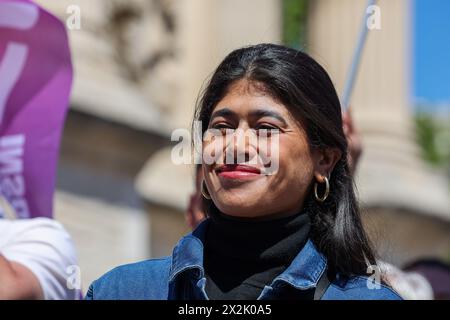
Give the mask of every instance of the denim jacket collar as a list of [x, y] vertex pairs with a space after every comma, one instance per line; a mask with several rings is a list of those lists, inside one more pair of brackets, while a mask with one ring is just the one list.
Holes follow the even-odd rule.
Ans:
[[197, 277], [202, 278], [204, 277], [203, 258], [203, 248], [204, 250], [203, 241], [205, 236], [208, 220], [205, 220], [191, 233], [182, 238], [174, 248], [172, 256], [172, 263], [169, 275], [169, 282], [173, 282], [177, 276], [186, 271], [194, 271], [198, 272]]
[[[326, 259], [316, 248], [312, 241], [308, 240], [302, 249], [285, 271], [274, 279], [272, 286], [288, 284], [300, 290], [304, 290], [316, 287], [321, 276], [326, 269], [327, 264]], [[209, 221], [205, 220], [192, 233], [182, 238], [173, 251], [171, 268], [168, 281], [173, 282], [181, 273], [188, 272], [196, 272], [196, 279], [204, 278], [203, 257], [203, 242], [205, 238], [205, 232]]]

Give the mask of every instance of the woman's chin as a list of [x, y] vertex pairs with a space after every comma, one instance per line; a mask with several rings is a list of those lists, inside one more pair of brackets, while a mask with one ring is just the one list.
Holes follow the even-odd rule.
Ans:
[[262, 207], [260, 203], [255, 205], [251, 199], [246, 200], [245, 198], [240, 198], [238, 202], [236, 199], [226, 200], [220, 201], [220, 203], [216, 203], [217, 208], [223, 213], [230, 216], [243, 218], [245, 217], [249, 218], [256, 217], [260, 216], [259, 212], [260, 212]]

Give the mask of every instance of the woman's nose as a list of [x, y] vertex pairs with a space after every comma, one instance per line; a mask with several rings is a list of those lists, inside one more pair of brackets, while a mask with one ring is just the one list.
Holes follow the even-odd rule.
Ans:
[[227, 143], [225, 153], [225, 161], [227, 164], [248, 163], [255, 159], [257, 154], [257, 136], [254, 131], [250, 129], [246, 129], [246, 130], [238, 128], [233, 133], [230, 139], [229, 143]]

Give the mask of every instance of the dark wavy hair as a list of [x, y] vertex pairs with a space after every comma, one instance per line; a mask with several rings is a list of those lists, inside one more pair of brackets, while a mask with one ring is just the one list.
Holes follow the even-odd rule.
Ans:
[[[227, 55], [217, 68], [200, 96], [196, 105], [195, 120], [201, 121], [203, 134], [207, 129], [212, 111], [216, 105], [225, 95], [231, 84], [239, 79], [246, 79], [263, 86], [268, 93], [288, 107], [294, 113], [300, 116], [302, 126], [306, 129], [307, 136], [310, 148], [337, 148], [342, 152], [342, 156], [335, 166], [330, 179], [330, 193], [327, 199], [321, 203], [315, 200], [312, 191], [313, 180], [304, 205], [312, 219], [311, 238], [319, 250], [326, 256], [330, 269], [345, 275], [366, 274], [368, 265], [376, 265], [374, 252], [361, 222], [360, 213], [354, 190], [354, 185], [347, 161], [347, 144], [343, 129], [340, 102], [333, 84], [327, 72], [313, 59], [301, 51], [274, 44], [259, 44], [238, 49]], [[211, 200], [204, 199], [204, 207], [207, 212], [217, 208]]]

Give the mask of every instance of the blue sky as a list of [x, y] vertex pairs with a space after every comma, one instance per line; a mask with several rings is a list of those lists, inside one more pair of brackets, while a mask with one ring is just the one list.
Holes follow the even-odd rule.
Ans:
[[414, 20], [413, 25], [413, 65], [412, 96], [414, 103], [425, 101], [432, 108], [438, 108], [445, 104], [450, 106], [450, 0], [413, 0], [414, 4], [413, 9]]

